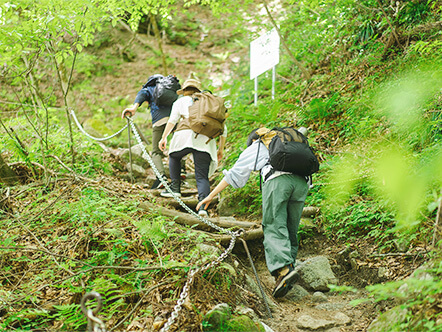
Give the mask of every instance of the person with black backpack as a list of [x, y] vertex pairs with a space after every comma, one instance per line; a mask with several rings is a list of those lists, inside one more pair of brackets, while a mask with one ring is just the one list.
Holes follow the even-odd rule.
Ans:
[[[126, 116], [133, 116], [141, 105], [147, 101], [149, 105], [152, 121], [152, 159], [157, 170], [162, 174], [163, 180], [167, 181], [165, 170], [162, 159], [165, 157], [163, 153], [159, 148], [158, 145], [163, 133], [170, 115], [173, 102], [178, 98], [176, 91], [181, 88], [179, 81], [175, 76], [170, 75], [166, 77], [160, 74], [156, 74], [149, 77], [147, 81], [139, 92], [138, 92], [133, 105], [125, 109], [122, 113], [122, 119]], [[163, 187], [161, 180], [157, 177], [151, 188], [152, 189], [159, 189]]]
[[[263, 214], [262, 225], [264, 236], [264, 244], [266, 263], [270, 272], [276, 279], [273, 296], [277, 298], [285, 296], [299, 276], [295, 270], [295, 266], [298, 249], [298, 239], [297, 234], [302, 212], [311, 181], [310, 175], [319, 169], [319, 164], [316, 157], [310, 149], [305, 149], [304, 145], [308, 144], [305, 135], [291, 127], [290, 130], [278, 128], [271, 130], [264, 128], [255, 129], [249, 135], [247, 141], [247, 147], [240, 155], [234, 166], [229, 170], [223, 170], [224, 177], [208, 196], [197, 205], [197, 209], [201, 207], [207, 207], [216, 195], [230, 185], [236, 188], [243, 187], [248, 180], [252, 171], [259, 171], [262, 178], [262, 202]], [[271, 158], [272, 152], [279, 150], [279, 141], [283, 141], [283, 145], [299, 146], [294, 153], [279, 152], [279, 157], [288, 161], [294, 156], [290, 164], [294, 164], [297, 174], [292, 171], [279, 170], [280, 165], [274, 167], [271, 163], [277, 160], [278, 165], [280, 158]], [[297, 140], [299, 144], [286, 144]], [[310, 159], [309, 163], [304, 161]]]

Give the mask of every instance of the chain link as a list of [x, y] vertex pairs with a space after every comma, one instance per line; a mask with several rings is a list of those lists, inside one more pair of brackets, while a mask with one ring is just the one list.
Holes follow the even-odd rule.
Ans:
[[81, 125], [76, 117], [74, 110], [70, 110], [70, 113], [80, 131], [88, 137], [94, 140], [99, 141], [104, 141], [112, 138], [118, 135], [127, 128], [127, 123], [124, 127], [114, 134], [108, 137], [101, 138], [97, 138], [92, 136], [85, 131]]
[[[104, 323], [99, 318], [95, 316], [102, 308], [102, 299], [100, 294], [94, 291], [85, 294], [82, 298], [81, 301], [81, 309], [83, 313], [87, 318], [87, 332], [106, 332], [106, 328]], [[98, 302], [97, 307], [93, 310], [86, 307], [86, 302], [91, 299], [96, 299]]]

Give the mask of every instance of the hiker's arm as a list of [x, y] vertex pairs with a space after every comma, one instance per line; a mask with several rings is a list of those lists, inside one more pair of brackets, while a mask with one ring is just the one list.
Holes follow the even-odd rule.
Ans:
[[212, 191], [208, 196], [198, 203], [196, 210], [198, 211], [201, 206], [204, 205], [204, 207], [206, 210], [208, 206], [215, 196], [225, 189], [225, 188], [230, 185], [223, 179]]
[[158, 145], [161, 151], [164, 151], [166, 147], [167, 143], [167, 138], [170, 133], [176, 124], [169, 122], [167, 122], [166, 126], [161, 139]]
[[148, 90], [143, 88], [138, 92], [134, 102], [133, 105], [125, 109], [122, 113], [123, 120], [125, 116], [129, 116], [130, 117], [134, 115], [139, 107], [146, 101], [149, 101], [151, 96]]
[[226, 137], [224, 136], [220, 136], [219, 143], [218, 151], [217, 154], [218, 160], [219, 162], [222, 158], [224, 153], [224, 149], [226, 140]]
[[122, 119], [126, 118], [124, 117], [127, 116], [132, 117], [135, 113], [140, 105], [140, 104], [136, 102], [131, 106], [125, 109], [122, 113]]
[[260, 142], [255, 142], [244, 150], [240, 155], [238, 159], [232, 168], [228, 170], [223, 170], [224, 178], [234, 189], [244, 187], [249, 178], [251, 173], [256, 170], [260, 170], [266, 164], [268, 160], [268, 151], [264, 144]]

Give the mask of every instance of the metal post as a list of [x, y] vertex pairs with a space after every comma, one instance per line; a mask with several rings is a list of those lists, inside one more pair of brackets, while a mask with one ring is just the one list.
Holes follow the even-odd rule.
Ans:
[[257, 106], [258, 96], [258, 79], [259, 78], [255, 77], [254, 85], [256, 86], [254, 88], [255, 92], [254, 101], [254, 105]]
[[130, 126], [129, 119], [130, 118], [126, 117], [128, 126], [128, 139], [129, 153], [130, 171], [131, 182], [134, 183], [133, 171], [132, 164], [132, 159], [131, 142], [131, 130]]
[[246, 242], [243, 238], [239, 238], [242, 242], [245, 250], [250, 262], [252, 268], [255, 275], [256, 280], [262, 296], [269, 316], [269, 318], [273, 318], [268, 303], [267, 298], [264, 291], [259, 278], [256, 270]]
[[276, 73], [276, 66], [273, 66], [272, 73], [272, 100], [276, 99], [275, 98], [275, 89]]

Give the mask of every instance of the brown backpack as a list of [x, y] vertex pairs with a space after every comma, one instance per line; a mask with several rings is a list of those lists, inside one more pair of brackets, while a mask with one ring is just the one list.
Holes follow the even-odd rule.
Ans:
[[183, 119], [178, 125], [177, 130], [187, 129], [190, 128], [197, 134], [202, 134], [210, 138], [206, 143], [207, 143], [212, 139], [222, 135], [224, 131], [224, 125], [227, 110], [224, 104], [224, 99], [214, 95], [208, 91], [204, 91], [200, 93], [196, 93], [192, 95], [193, 103], [189, 108], [189, 119]]

